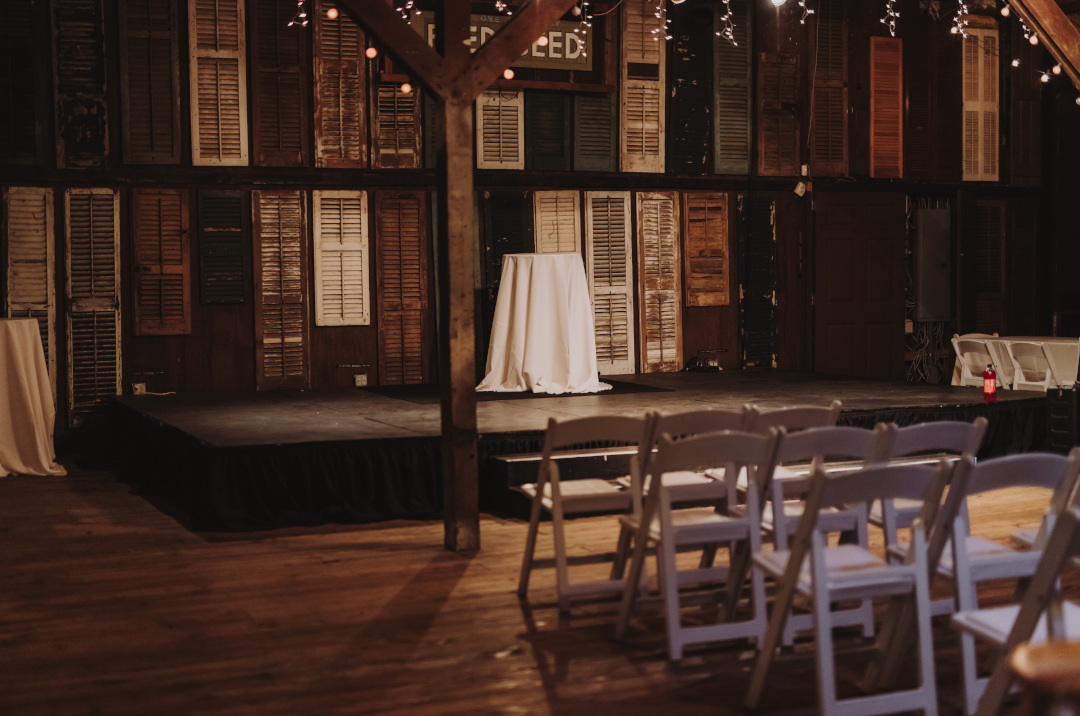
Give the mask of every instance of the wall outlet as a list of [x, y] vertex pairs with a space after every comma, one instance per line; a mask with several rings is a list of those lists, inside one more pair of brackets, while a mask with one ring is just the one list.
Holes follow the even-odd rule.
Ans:
[[354, 387], [363, 387], [367, 386], [368, 382], [368, 378], [367, 374], [354, 374]]
[[133, 395], [145, 395], [147, 391], [146, 390], [146, 383], [132, 383], [132, 391]]

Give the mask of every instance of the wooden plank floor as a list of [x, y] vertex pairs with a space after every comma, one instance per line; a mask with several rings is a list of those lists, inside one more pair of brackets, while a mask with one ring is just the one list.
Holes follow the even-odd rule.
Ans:
[[[442, 549], [442, 522], [403, 522], [237, 534], [194, 534], [105, 472], [82, 470], [68, 462], [72, 474], [64, 478], [0, 478], [0, 714], [460, 714], [739, 713], [753, 654], [745, 643], [693, 652], [678, 666], [665, 661], [661, 621], [648, 615], [636, 623], [629, 645], [612, 642], [613, 603], [584, 604], [567, 619], [553, 606], [553, 575], [543, 571], [534, 577], [530, 604], [524, 607], [514, 592], [525, 527], [521, 521], [484, 516], [481, 552], [455, 555]], [[808, 646], [801, 645], [773, 671], [764, 708], [771, 714], [807, 714], [815, 712], [814, 669]], [[980, 533], [1000, 537], [1039, 516], [1039, 501], [1026, 493], [990, 505], [972, 504]], [[936, 626], [937, 661], [943, 713], [958, 713], [957, 653], [953, 633], [943, 624]], [[577, 552], [609, 550], [614, 536], [610, 519], [576, 520], [571, 544]], [[863, 646], [854, 642], [844, 663], [860, 664]], [[1077, 581], [1068, 581], [1070, 594], [1080, 596]], [[545, 529], [540, 545], [548, 549], [550, 533]], [[987, 598], [1002, 599], [1001, 587]]]

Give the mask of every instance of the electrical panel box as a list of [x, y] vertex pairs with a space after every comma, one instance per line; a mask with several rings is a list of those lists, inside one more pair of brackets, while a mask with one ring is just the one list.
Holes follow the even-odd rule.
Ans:
[[916, 320], [920, 322], [944, 322], [952, 319], [951, 300], [952, 273], [951, 268], [951, 214], [949, 208], [919, 208], [917, 212], [917, 240], [915, 256], [916, 266]]

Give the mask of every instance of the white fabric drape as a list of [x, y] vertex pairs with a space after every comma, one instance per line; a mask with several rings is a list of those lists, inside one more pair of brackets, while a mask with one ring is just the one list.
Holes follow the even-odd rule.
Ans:
[[31, 475], [66, 475], [65, 469], [56, 463], [53, 443], [55, 407], [37, 321], [32, 318], [0, 319], [0, 477], [13, 473]]

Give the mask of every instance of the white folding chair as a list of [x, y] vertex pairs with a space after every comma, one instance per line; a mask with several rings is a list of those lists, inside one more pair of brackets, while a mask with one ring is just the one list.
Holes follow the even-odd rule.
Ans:
[[742, 638], [761, 638], [765, 625], [765, 587], [760, 571], [755, 570], [751, 578], [751, 613], [748, 619], [738, 620], [728, 613], [717, 623], [691, 625], [682, 623], [680, 583], [702, 584], [723, 581], [728, 569], [708, 567], [680, 571], [677, 564], [678, 549], [690, 546], [748, 543], [751, 548], [760, 548], [761, 533], [758, 522], [757, 489], [749, 490], [750, 509], [745, 517], [733, 517], [713, 508], [672, 509], [673, 496], [679, 488], [666, 484], [664, 475], [723, 464], [732, 476], [745, 469], [752, 484], [767, 477], [773, 466], [779, 431], [774, 430], [765, 435], [733, 431], [706, 434], [675, 441], [664, 434], [649, 471], [649, 486], [640, 520], [615, 631], [615, 639], [623, 640], [637, 600], [647, 548], [654, 545], [666, 625], [669, 659], [680, 660], [688, 645]]
[[1007, 377], [1003, 375], [1001, 370], [997, 370], [996, 362], [986, 342], [987, 338], [996, 337], [998, 334], [968, 334], [960, 335], [954, 334], [951, 340], [959, 364], [961, 368], [960, 385], [981, 387], [983, 383], [983, 373], [988, 365], [995, 366], [999, 384], [1005, 387], [1009, 387]]
[[[573, 599], [618, 594], [623, 587], [619, 578], [571, 584], [569, 570], [570, 564], [614, 562], [625, 549], [620, 545], [614, 553], [574, 556], [568, 555], [565, 533], [565, 516], [577, 513], [624, 513], [634, 511], [633, 493], [613, 480], [590, 478], [559, 481], [558, 454], [571, 448], [604, 444], [635, 445], [638, 453], [630, 462], [631, 481], [639, 480], [641, 467], [647, 459], [652, 446], [652, 414], [638, 418], [619, 416], [596, 416], [559, 421], [553, 418], [549, 420], [536, 483], [523, 485], [522, 489], [532, 500], [530, 521], [520, 574], [518, 592], [521, 597], [526, 597], [532, 569], [555, 566], [559, 609], [567, 612]], [[553, 559], [535, 559], [535, 549], [542, 511], [550, 512], [555, 555]]]
[[[1080, 639], [1080, 606], [1061, 600], [1058, 578], [1067, 563], [1080, 557], [1080, 507], [1074, 506], [1060, 514], [1042, 550], [1041, 555], [1020, 604], [986, 609], [963, 610], [953, 615], [951, 624], [966, 636], [987, 641], [993, 646], [995, 657], [989, 678], [982, 681], [983, 688], [975, 712], [981, 716], [990, 716], [998, 713], [1010, 686], [1012, 675], [1007, 656], [1023, 642], [1040, 643], [1050, 639]], [[971, 705], [967, 713], [972, 713], [975, 705]]]
[[[902, 563], [888, 563], [861, 545], [841, 544], [832, 548], [818, 522], [825, 509], [865, 503], [880, 498], [918, 498], [936, 506], [949, 479], [950, 466], [943, 461], [937, 465], [888, 465], [841, 473], [828, 473], [815, 463], [805, 512], [789, 549], [755, 554], [754, 561], [767, 574], [780, 580], [764, 640], [757, 657], [745, 703], [746, 709], [757, 710], [796, 592], [812, 603], [815, 628], [819, 713], [826, 714], [865, 714], [917, 710], [936, 714], [936, 693], [923, 520], [914, 521], [911, 528], [914, 547]], [[832, 629], [837, 626], [831, 604], [838, 601], [884, 597], [914, 599], [919, 645], [919, 686], [886, 694], [838, 699], [835, 679]]]
[[1007, 341], [1006, 346], [1013, 370], [1012, 388], [1016, 390], [1036, 390], [1045, 392], [1050, 385], [1055, 384], [1055, 372], [1052, 358], [1041, 343], [1013, 341]]

